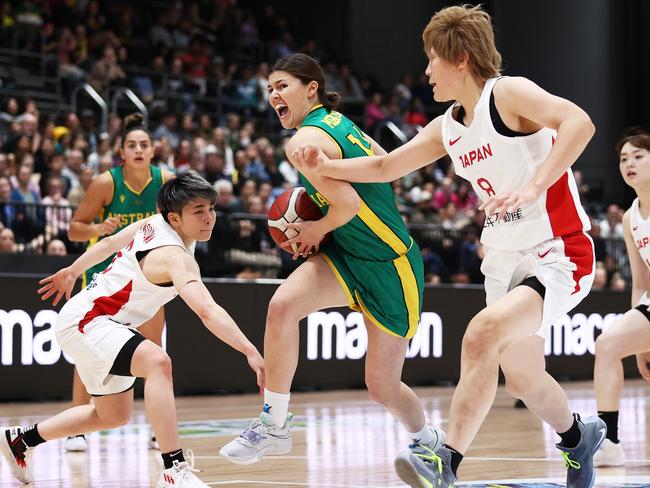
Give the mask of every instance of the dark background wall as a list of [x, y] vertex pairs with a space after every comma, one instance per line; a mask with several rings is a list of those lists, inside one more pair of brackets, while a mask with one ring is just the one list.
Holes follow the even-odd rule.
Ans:
[[[650, 128], [650, 33], [647, 28], [650, 18], [650, 3], [643, 0], [571, 0], [547, 0], [543, 2], [531, 0], [488, 0], [482, 3], [493, 17], [498, 47], [503, 56], [504, 74], [527, 76], [550, 92], [574, 101], [588, 112], [597, 126], [597, 133], [575, 167], [583, 171], [585, 178], [604, 200], [629, 204], [633, 196], [620, 177], [613, 147], [626, 126], [639, 125]], [[460, 2], [413, 0], [402, 2], [391, 0], [340, 0], [331, 2], [314, 12], [312, 4], [295, 4], [294, 15], [298, 23], [341, 61], [350, 62], [359, 75], [371, 73], [387, 88], [393, 87], [404, 72], [417, 74], [425, 69], [426, 59], [422, 49], [421, 32], [435, 11]]]

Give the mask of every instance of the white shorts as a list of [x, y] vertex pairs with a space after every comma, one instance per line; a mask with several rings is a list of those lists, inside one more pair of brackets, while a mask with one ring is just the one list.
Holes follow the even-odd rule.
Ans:
[[132, 387], [136, 378], [131, 376], [117, 376], [109, 373], [119, 353], [123, 347], [135, 334], [133, 329], [112, 320], [107, 316], [98, 316], [84, 326], [83, 333], [75, 326], [71, 327], [67, 324], [57, 324], [56, 336], [63, 352], [73, 358], [80, 378], [89, 394], [97, 396], [114, 394], [124, 392]]
[[545, 288], [545, 294], [542, 321], [536, 335], [544, 337], [549, 326], [580, 303], [590, 290], [594, 279], [595, 261], [593, 242], [586, 233], [577, 233], [545, 241], [530, 249], [515, 251], [509, 251], [486, 247], [481, 269], [485, 277], [486, 303], [490, 305], [529, 277], [536, 277]]

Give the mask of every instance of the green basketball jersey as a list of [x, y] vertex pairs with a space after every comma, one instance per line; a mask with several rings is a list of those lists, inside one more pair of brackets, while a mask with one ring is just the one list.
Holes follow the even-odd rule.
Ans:
[[[150, 166], [151, 176], [149, 181], [139, 193], [133, 190], [124, 179], [123, 165], [109, 170], [114, 184], [113, 198], [110, 203], [101, 209], [98, 219], [100, 223], [110, 217], [117, 215], [121, 216], [119, 224], [114, 233], [118, 232], [127, 225], [155, 214], [157, 210], [156, 200], [158, 192], [163, 183], [163, 178], [161, 169], [155, 166]], [[89, 283], [93, 275], [102, 271], [109, 265], [113, 257], [113, 255], [106, 260], [88, 269], [84, 274], [84, 286]], [[88, 243], [90, 247], [107, 235], [93, 239]]]
[[[351, 183], [361, 198], [361, 207], [359, 213], [349, 222], [333, 231], [334, 243], [344, 251], [362, 259], [382, 261], [391, 260], [406, 253], [410, 247], [412, 240], [397, 209], [391, 184], [386, 183]], [[373, 155], [373, 150], [363, 133], [353, 122], [335, 110], [329, 112], [321, 105], [316, 105], [305, 118], [302, 127], [310, 126], [320, 128], [338, 145], [342, 159], [349, 159], [350, 165], [354, 166], [354, 157]], [[329, 203], [301, 173], [300, 179], [310, 197], [318, 206], [323, 214], [327, 214]]]

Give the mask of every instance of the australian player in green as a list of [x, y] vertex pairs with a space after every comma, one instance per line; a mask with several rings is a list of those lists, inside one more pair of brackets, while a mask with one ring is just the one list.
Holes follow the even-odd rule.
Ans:
[[[174, 175], [150, 164], [154, 153], [151, 135], [144, 127], [142, 115], [137, 113], [125, 117], [122, 139], [121, 154], [123, 164], [99, 175], [93, 180], [72, 219], [68, 233], [70, 240], [77, 241], [89, 241], [89, 246], [133, 223], [156, 213], [156, 199], [158, 191], [164, 182]], [[161, 307], [160, 312], [138, 329], [142, 335], [160, 345], [164, 321], [164, 311]], [[90, 399], [75, 369], [72, 394], [73, 406], [88, 404]], [[101, 273], [112, 261], [112, 255], [109, 259], [85, 271], [82, 276], [82, 287], [88, 286], [96, 273]], [[86, 451], [87, 444], [84, 436], [66, 438], [65, 447], [67, 451]], [[157, 446], [153, 438], [150, 443], [151, 447]]]
[[[418, 398], [408, 386], [400, 381], [409, 339], [415, 334], [419, 320], [423, 287], [423, 266], [419, 249], [408, 233], [394, 203], [394, 196], [389, 184], [352, 184], [305, 172], [300, 178], [311, 198], [324, 214], [320, 220], [295, 224], [300, 234], [285, 245], [298, 244], [298, 254], [309, 256], [276, 291], [270, 302], [267, 317], [264, 348], [266, 371], [263, 413], [240, 436], [222, 448], [220, 454], [233, 462], [246, 464], [258, 461], [265, 455], [287, 453], [291, 448], [288, 408], [292, 380], [297, 367], [299, 351], [299, 321], [310, 313], [322, 309], [346, 305], [363, 313], [368, 338], [365, 377], [370, 396], [385, 407], [405, 427], [412, 439], [436, 449], [442, 442], [442, 432], [428, 425]], [[295, 149], [306, 143], [317, 146], [332, 158], [351, 158], [385, 152], [348, 119], [335, 110], [340, 98], [338, 94], [326, 91], [323, 71], [314, 59], [298, 52], [278, 60], [269, 78], [269, 101], [285, 129], [298, 129], [285, 148], [290, 161]], [[320, 241], [330, 231], [332, 238], [319, 250]]]

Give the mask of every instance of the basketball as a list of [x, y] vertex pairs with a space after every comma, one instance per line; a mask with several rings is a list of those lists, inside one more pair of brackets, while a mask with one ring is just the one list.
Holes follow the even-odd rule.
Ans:
[[[274, 241], [279, 245], [299, 234], [297, 230], [285, 227], [287, 223], [297, 223], [305, 221], [310, 221], [319, 220], [323, 215], [316, 204], [310, 198], [304, 187], [296, 187], [283, 192], [274, 202], [271, 207], [268, 214], [268, 223], [270, 234]], [[295, 253], [299, 247], [294, 243], [291, 247]], [[289, 251], [281, 247], [284, 250]]]

